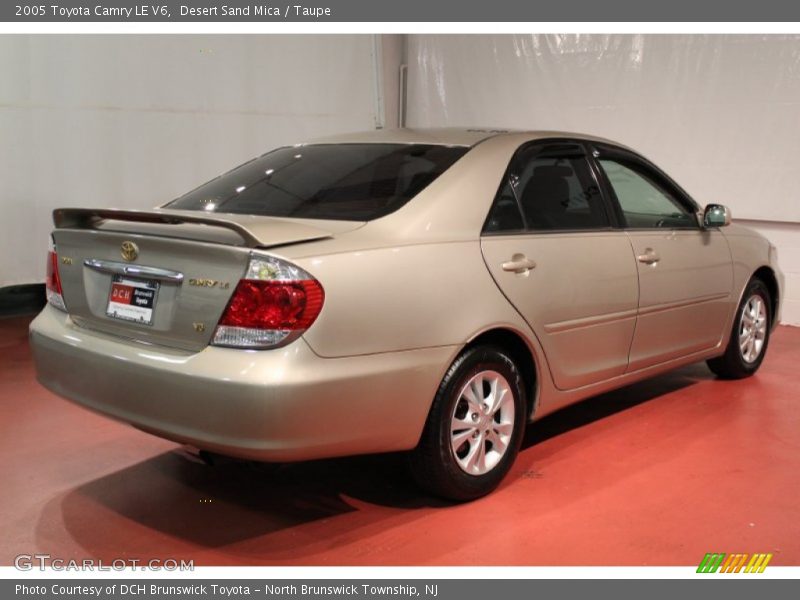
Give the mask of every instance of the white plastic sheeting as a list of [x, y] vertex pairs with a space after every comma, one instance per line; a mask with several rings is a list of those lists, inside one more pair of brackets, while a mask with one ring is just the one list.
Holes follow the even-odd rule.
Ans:
[[161, 203], [272, 147], [314, 136], [374, 128], [374, 82], [371, 36], [176, 36], [8, 36], [0, 36], [0, 243], [0, 286], [43, 281], [48, 232], [52, 229], [50, 212], [58, 206], [94, 206], [148, 208]]
[[800, 35], [415, 35], [409, 37], [409, 126], [451, 126], [472, 125], [530, 129], [553, 129], [589, 133], [617, 140], [645, 154], [670, 174], [702, 204], [717, 202], [731, 206], [734, 217], [800, 222]]

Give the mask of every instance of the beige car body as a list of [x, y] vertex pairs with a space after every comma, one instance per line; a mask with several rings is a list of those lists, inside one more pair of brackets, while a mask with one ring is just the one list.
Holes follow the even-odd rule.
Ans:
[[[449, 366], [466, 346], [482, 338], [512, 346], [526, 373], [531, 421], [578, 401], [681, 366], [720, 355], [728, 342], [736, 310], [749, 278], [759, 270], [772, 276], [777, 310], [783, 281], [772, 245], [757, 233], [741, 226], [689, 230], [624, 230], [482, 235], [483, 225], [513, 154], [531, 140], [563, 138], [589, 140], [596, 138], [560, 132], [493, 132], [445, 130], [398, 130], [329, 138], [322, 143], [375, 142], [427, 143], [473, 146], [460, 160], [396, 213], [365, 223], [295, 220], [215, 214], [176, 226], [181, 232], [171, 244], [197, 246], [197, 235], [210, 255], [239, 235], [250, 243], [235, 247], [228, 259], [241, 270], [253, 245], [298, 265], [319, 280], [325, 289], [325, 304], [317, 321], [297, 341], [273, 350], [249, 351], [209, 346], [207, 339], [181, 347], [169, 347], [125, 329], [100, 331], [49, 305], [31, 325], [31, 337], [39, 381], [57, 394], [162, 437], [235, 456], [275, 462], [412, 449], [417, 444], [438, 386]], [[139, 261], [148, 265], [148, 246], [159, 243], [159, 225], [121, 225], [93, 230], [96, 258], [117, 259], [120, 239], [135, 239], [142, 249]], [[535, 261], [536, 267], [523, 273], [508, 272], [501, 266], [519, 253]], [[219, 278], [223, 268], [209, 258], [207, 267], [185, 276]], [[638, 262], [634, 257], [650, 249], [658, 250], [662, 260], [654, 266]], [[65, 219], [54, 234], [66, 243], [75, 226]], [[197, 288], [189, 291], [200, 299], [226, 290]], [[159, 214], [186, 218], [190, 211], [158, 210]], [[72, 264], [59, 269], [81, 269], [79, 255]]]

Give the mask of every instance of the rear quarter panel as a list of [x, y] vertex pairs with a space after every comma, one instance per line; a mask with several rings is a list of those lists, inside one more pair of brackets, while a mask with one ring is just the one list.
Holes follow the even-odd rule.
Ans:
[[479, 241], [401, 245], [304, 258], [294, 261], [319, 279], [325, 291], [325, 302], [320, 316], [304, 336], [314, 351], [325, 358], [400, 351], [428, 347], [464, 344], [477, 333], [494, 326], [503, 326], [526, 331], [526, 324], [497, 288], [483, 262]]

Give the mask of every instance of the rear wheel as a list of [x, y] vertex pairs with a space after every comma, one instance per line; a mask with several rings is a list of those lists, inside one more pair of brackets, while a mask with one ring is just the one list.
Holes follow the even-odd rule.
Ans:
[[419, 444], [410, 457], [412, 473], [420, 486], [435, 494], [449, 499], [461, 501], [471, 500], [487, 494], [497, 487], [512, 465], [520, 447], [526, 420], [524, 386], [520, 371], [512, 358], [501, 349], [491, 346], [479, 346], [465, 350], [451, 365], [437, 392]]
[[728, 345], [724, 354], [707, 362], [710, 369], [721, 378], [736, 379], [747, 377], [756, 372], [763, 361], [769, 341], [771, 326], [771, 298], [769, 290], [760, 279], [755, 278], [749, 282], [737, 311]]

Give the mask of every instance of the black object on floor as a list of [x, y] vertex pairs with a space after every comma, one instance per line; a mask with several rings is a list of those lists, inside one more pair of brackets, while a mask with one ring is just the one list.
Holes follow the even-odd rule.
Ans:
[[30, 314], [34, 314], [42, 309], [46, 302], [45, 288], [44, 284], [25, 284], [19, 285], [0, 287], [0, 317], [15, 316]]

